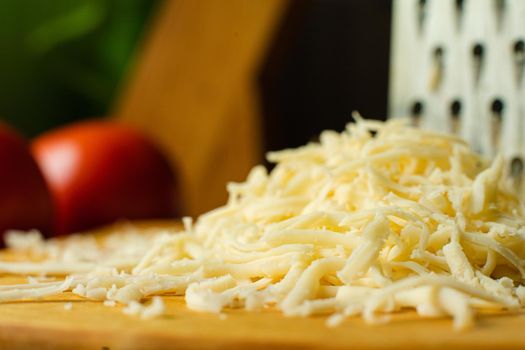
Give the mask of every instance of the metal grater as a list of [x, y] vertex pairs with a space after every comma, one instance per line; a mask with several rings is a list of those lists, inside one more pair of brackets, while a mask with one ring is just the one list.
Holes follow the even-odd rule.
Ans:
[[525, 153], [525, 81], [524, 77], [525, 59], [525, 0], [394, 0], [392, 48], [390, 78], [389, 117], [411, 117], [414, 124], [429, 128], [456, 133], [467, 139], [476, 150], [488, 156], [501, 152], [509, 161], [508, 171], [521, 183]]

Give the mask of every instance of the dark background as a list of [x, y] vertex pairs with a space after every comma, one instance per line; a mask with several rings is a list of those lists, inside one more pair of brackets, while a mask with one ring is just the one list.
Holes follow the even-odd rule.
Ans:
[[[148, 0], [2, 0], [0, 15], [0, 117], [30, 138], [50, 128], [83, 118], [108, 115], [133, 64], [143, 38], [161, 2]], [[341, 130], [350, 119], [350, 113], [356, 109], [366, 116], [381, 117], [386, 116], [389, 59], [391, 3], [387, 0], [295, 0], [277, 32], [260, 72], [259, 82], [264, 120], [265, 149], [276, 149], [298, 146], [310, 140], [322, 130], [329, 128]]]
[[350, 119], [351, 112], [356, 110], [366, 117], [385, 118], [387, 110], [387, 106], [391, 13], [391, 1], [385, 0], [360, 1], [338, 0], [317, 0], [313, 1], [296, 1], [289, 12], [270, 52], [261, 74], [263, 109], [265, 118], [266, 144], [267, 148], [272, 150], [299, 146], [314, 138], [324, 129], [341, 130]]

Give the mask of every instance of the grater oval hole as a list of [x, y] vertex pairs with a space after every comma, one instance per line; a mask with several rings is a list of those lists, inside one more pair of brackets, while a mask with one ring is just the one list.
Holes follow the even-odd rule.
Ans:
[[462, 102], [458, 99], [454, 99], [450, 104], [449, 108], [450, 120], [450, 129], [452, 133], [457, 134], [459, 133], [460, 129], [460, 117], [462, 106]]
[[504, 107], [505, 107], [503, 102], [500, 98], [496, 98], [492, 101], [491, 105], [491, 109], [493, 116], [499, 119], [501, 119], [503, 114]]
[[419, 126], [421, 118], [424, 112], [424, 105], [422, 101], [416, 99], [410, 108], [410, 116], [412, 123], [413, 126]]
[[462, 20], [464, 12], [464, 10], [465, 0], [455, 0], [455, 19], [456, 29], [459, 30], [461, 29], [462, 24]]
[[420, 34], [423, 30], [424, 24], [426, 16], [427, 6], [427, 0], [420, 0], [416, 2], [417, 10], [417, 20], [418, 30]]
[[472, 54], [474, 58], [480, 61], [483, 59], [484, 53], [484, 48], [483, 44], [479, 43], [475, 43], [473, 46], [472, 50]]
[[499, 31], [501, 28], [506, 5], [504, 0], [494, 0], [494, 13], [496, 17], [496, 29]]
[[438, 45], [435, 49], [434, 47], [433, 55], [435, 60], [439, 62], [441, 62], [443, 58], [444, 54], [444, 50], [443, 47], [439, 46]]
[[523, 55], [525, 52], [525, 43], [524, 41], [520, 39], [521, 40], [516, 40], [513, 47], [514, 53], [516, 55]]
[[495, 4], [497, 9], [501, 10], [501, 11], [505, 9], [506, 6], [505, 3], [507, 1], [503, 0], [495, 0]]
[[518, 65], [522, 65], [525, 61], [525, 44], [524, 40], [520, 39], [514, 42], [513, 49], [514, 57], [515, 61]]
[[478, 42], [479, 43], [475, 43], [472, 47], [472, 52], [471, 52], [473, 60], [473, 77], [475, 85], [477, 86], [479, 82], [481, 77], [484, 58], [485, 53], [485, 49], [483, 44]]
[[456, 9], [459, 13], [463, 12], [464, 8], [465, 1], [463, 0], [455, 0], [455, 5]]
[[502, 119], [505, 106], [503, 100], [500, 97], [494, 98], [490, 105], [490, 109], [492, 118], [490, 122], [490, 126], [491, 138], [493, 152], [499, 152], [501, 147], [501, 141]]
[[517, 85], [521, 87], [525, 65], [525, 43], [523, 39], [519, 39], [514, 42], [513, 47], [515, 76]]
[[444, 54], [444, 50], [442, 46], [437, 46], [432, 50], [433, 63], [433, 67], [430, 73], [429, 87], [431, 91], [437, 91], [440, 87], [443, 79], [444, 67], [444, 60], [443, 58]]
[[523, 168], [524, 166], [523, 161], [521, 157], [517, 156], [512, 159], [510, 165], [510, 170], [511, 176], [517, 178], [517, 177], [521, 177], [523, 173]]
[[454, 99], [450, 105], [450, 114], [453, 119], [459, 119], [461, 113], [462, 105], [460, 100], [458, 99]]
[[413, 104], [410, 112], [412, 117], [418, 116], [418, 117], [422, 115], [424, 110], [424, 106], [422, 102], [418, 100], [413, 103]]

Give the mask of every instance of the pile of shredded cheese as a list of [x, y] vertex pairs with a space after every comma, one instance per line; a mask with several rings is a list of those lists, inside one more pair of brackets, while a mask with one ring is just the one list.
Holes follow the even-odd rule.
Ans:
[[390, 313], [404, 308], [415, 309], [419, 315], [429, 317], [452, 316], [457, 329], [472, 324], [474, 310], [518, 309], [525, 304], [525, 223], [524, 206], [506, 181], [503, 159], [499, 156], [490, 164], [475, 153], [459, 138], [413, 128], [398, 120], [385, 123], [358, 119], [342, 132], [324, 131], [319, 141], [300, 148], [271, 153], [267, 157], [277, 165], [269, 174], [263, 166], [254, 167], [245, 183], [233, 183], [228, 186], [229, 199], [226, 205], [203, 215], [193, 224], [187, 217], [183, 233], [160, 231], [150, 236], [135, 232], [115, 234], [100, 244], [89, 237], [73, 237], [62, 241], [42, 242], [35, 233], [25, 240], [15, 232], [8, 237], [10, 247], [43, 255], [43, 262], [0, 262], [0, 271], [23, 274], [50, 274], [67, 277], [57, 281], [31, 280], [28, 284], [0, 286], [0, 301], [37, 298], [68, 291], [90, 299], [105, 301], [105, 305], [126, 304], [126, 313], [139, 314], [146, 318], [161, 314], [163, 304], [158, 298], [148, 308], [138, 303], [151, 295], [183, 294], [190, 309], [219, 313], [228, 308], [244, 308], [250, 311], [272, 306], [287, 315], [329, 314], [328, 325], [335, 325], [351, 315], [362, 315], [367, 322], [383, 322]]

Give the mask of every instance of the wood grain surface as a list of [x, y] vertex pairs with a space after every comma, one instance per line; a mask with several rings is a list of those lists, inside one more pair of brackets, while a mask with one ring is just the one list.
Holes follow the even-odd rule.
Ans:
[[[476, 325], [470, 330], [459, 332], [453, 330], [451, 319], [422, 319], [412, 312], [405, 312], [393, 315], [391, 323], [380, 325], [368, 325], [358, 317], [349, 319], [338, 327], [330, 328], [325, 325], [326, 317], [288, 318], [273, 309], [255, 313], [238, 310], [228, 310], [221, 315], [197, 312], [187, 309], [183, 297], [171, 296], [165, 298], [166, 314], [154, 320], [142, 320], [138, 317], [125, 315], [122, 311], [122, 306], [108, 307], [99, 302], [84, 300], [71, 293], [63, 293], [56, 296], [34, 301], [0, 303], [0, 349], [230, 349], [383, 349], [510, 349], [525, 348], [525, 339], [522, 335], [525, 328], [525, 313], [503, 313], [478, 315]], [[142, 228], [157, 227], [173, 227], [174, 222], [148, 222], [137, 225]], [[0, 279], [0, 284], [20, 283], [25, 278], [3, 275]], [[99, 236], [107, 234], [108, 228], [94, 233]], [[0, 252], [1, 257], [18, 258]], [[66, 303], [72, 303], [71, 311], [65, 308]]]
[[[272, 310], [256, 313], [235, 310], [226, 312], [224, 317], [214, 314], [194, 312], [186, 308], [182, 297], [166, 297], [167, 313], [160, 318], [146, 321], [123, 314], [121, 307], [105, 307], [100, 302], [83, 301], [68, 293], [36, 302], [15, 302], [0, 304], [0, 349], [166, 349], [171, 348], [184, 349], [374, 349], [513, 349], [525, 347], [525, 339], [522, 335], [522, 330], [525, 326], [524, 314], [482, 316], [473, 329], [462, 332], [453, 331], [450, 320], [423, 320], [411, 312], [395, 315], [391, 323], [377, 326], [366, 325], [360, 318], [353, 318], [334, 328], [325, 327], [325, 317], [297, 318], [287, 318]], [[72, 302], [73, 306], [69, 311], [64, 308], [65, 302]]]

